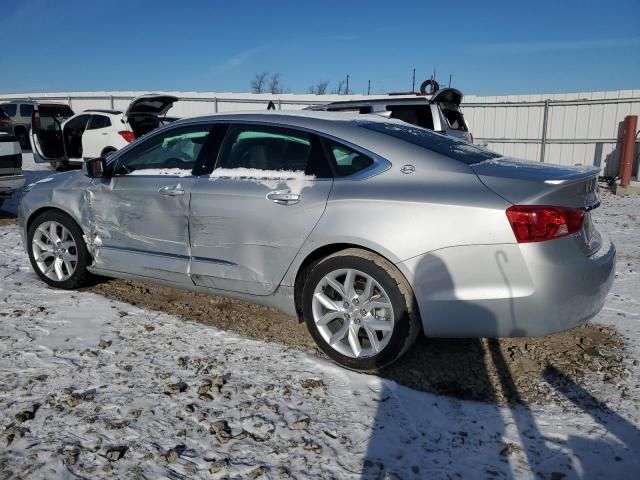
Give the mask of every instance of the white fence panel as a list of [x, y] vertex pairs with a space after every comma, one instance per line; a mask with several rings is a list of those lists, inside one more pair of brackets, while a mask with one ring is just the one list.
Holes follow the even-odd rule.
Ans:
[[[475, 141], [503, 154], [520, 158], [569, 165], [595, 165], [601, 167], [605, 175], [615, 175], [618, 169], [620, 126], [626, 115], [640, 115], [640, 90], [620, 90], [604, 92], [584, 92], [569, 94], [502, 96], [467, 96], [462, 108]], [[265, 109], [269, 101], [273, 101], [277, 109], [299, 109], [305, 106], [339, 100], [353, 100], [367, 98], [382, 98], [386, 96], [287, 94], [274, 95], [266, 94], [204, 93], [196, 92], [164, 92], [181, 98], [168, 113], [172, 116], [187, 117], [222, 112]], [[66, 92], [62, 93], [35, 93], [0, 95], [0, 100], [22, 98], [54, 100], [67, 103], [77, 112], [89, 109], [114, 109], [125, 110], [133, 98], [147, 92]]]

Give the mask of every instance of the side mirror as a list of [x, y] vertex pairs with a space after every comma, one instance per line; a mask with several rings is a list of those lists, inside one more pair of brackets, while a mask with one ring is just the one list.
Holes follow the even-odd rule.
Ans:
[[106, 160], [101, 157], [93, 158], [86, 161], [85, 162], [86, 175], [91, 178], [108, 178], [107, 173], [107, 167]]

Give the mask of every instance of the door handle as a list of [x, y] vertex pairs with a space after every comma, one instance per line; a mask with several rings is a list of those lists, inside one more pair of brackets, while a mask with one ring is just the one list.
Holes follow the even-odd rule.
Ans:
[[267, 199], [272, 201], [275, 203], [283, 205], [289, 205], [298, 203], [300, 200], [300, 194], [295, 194], [289, 191], [271, 191], [266, 196]]
[[182, 195], [186, 192], [185, 191], [180, 185], [175, 185], [171, 186], [165, 186], [159, 189], [158, 191], [161, 195], [170, 196], [175, 196]]

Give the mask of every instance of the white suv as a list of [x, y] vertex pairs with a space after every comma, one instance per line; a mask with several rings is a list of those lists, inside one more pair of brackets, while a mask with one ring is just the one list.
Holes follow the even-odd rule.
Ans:
[[52, 103], [39, 103], [34, 106], [32, 117], [31, 139], [35, 162], [40, 163], [49, 162], [53, 168], [63, 165], [82, 163], [84, 159], [107, 156], [164, 123], [162, 117], [178, 98], [166, 95], [151, 94], [138, 97], [132, 101], [126, 112], [115, 110], [88, 110], [74, 115], [69, 106]]

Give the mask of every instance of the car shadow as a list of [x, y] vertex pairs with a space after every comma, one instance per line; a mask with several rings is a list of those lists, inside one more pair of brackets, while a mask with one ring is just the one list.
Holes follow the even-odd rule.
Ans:
[[[607, 420], [599, 420], [605, 425], [613, 425], [612, 432], [618, 440], [570, 437], [568, 442], [550, 435], [550, 428], [543, 419], [544, 433], [540, 430], [535, 413], [540, 412], [553, 419], [546, 407], [525, 405], [498, 339], [432, 339], [424, 338], [402, 360], [380, 372], [382, 379], [376, 393], [378, 406], [364, 453], [361, 478], [535, 478], [598, 478], [606, 473], [608, 463], [617, 458], [633, 463], [637, 470], [637, 460], [629, 460], [640, 445], [637, 429], [609, 409], [600, 412]], [[547, 380], [548, 386], [564, 394], [579, 406], [585, 401], [582, 411], [597, 420], [590, 406], [595, 397], [550, 367], [541, 383]], [[451, 321], [475, 319], [497, 325], [497, 319], [483, 307], [472, 302], [462, 302]], [[424, 262], [439, 279], [441, 290], [455, 292], [455, 286], [446, 266], [439, 258], [428, 255]], [[408, 387], [421, 383], [420, 390], [437, 393], [420, 393]], [[515, 330], [517, 324], [516, 311], [511, 308], [512, 324]], [[619, 472], [629, 467], [629, 463], [620, 463]], [[406, 365], [421, 365], [420, 370]], [[497, 263], [505, 260], [496, 256]]]

